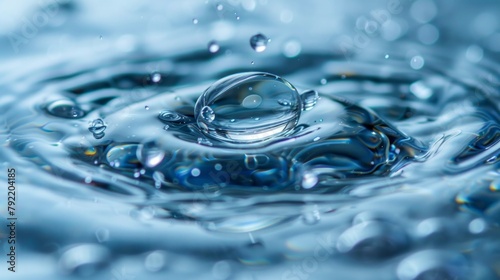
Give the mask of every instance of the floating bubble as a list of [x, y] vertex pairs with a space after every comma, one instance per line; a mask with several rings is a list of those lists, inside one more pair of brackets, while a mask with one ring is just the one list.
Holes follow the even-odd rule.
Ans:
[[260, 33], [255, 35], [250, 38], [250, 44], [253, 49], [257, 52], [263, 52], [266, 48], [269, 41], [269, 39], [264, 35]]
[[219, 44], [215, 41], [210, 41], [208, 44], [208, 49], [210, 53], [217, 53], [220, 49], [220, 48]]
[[413, 69], [418, 70], [422, 68], [424, 66], [425, 62], [424, 58], [421, 56], [413, 56], [410, 61], [410, 65]]
[[49, 104], [46, 108], [47, 112], [52, 115], [58, 117], [72, 119], [76, 119], [85, 116], [85, 111], [83, 110], [71, 100], [58, 100]]
[[199, 20], [197, 18], [193, 18], [192, 22], [194, 23], [192, 24], [196, 24], [194, 25], [198, 24]]
[[144, 263], [145, 268], [149, 271], [154, 272], [161, 271], [159, 270], [163, 269], [166, 265], [167, 254], [165, 252], [161, 251], [153, 251], [146, 256]]
[[137, 151], [137, 157], [144, 166], [151, 167], [151, 168], [157, 166], [165, 157], [165, 151], [162, 150], [155, 141], [149, 141], [147, 142], [142, 144], [138, 146]]
[[295, 57], [299, 55], [302, 49], [301, 43], [299, 41], [295, 40], [290, 40], [285, 43], [283, 47], [283, 53], [285, 57], [291, 58]]
[[187, 123], [191, 120], [189, 118], [183, 115], [172, 111], [166, 110], [159, 113], [158, 117], [161, 121], [166, 122], [170, 124], [182, 124]]
[[[244, 143], [261, 141], [287, 132], [294, 128], [301, 114], [302, 102], [297, 90], [287, 81], [275, 75], [267, 73], [252, 72], [231, 75], [220, 80], [209, 87], [200, 97], [195, 106], [195, 119], [203, 132], [215, 138], [227, 141]], [[287, 106], [282, 105], [285, 99]], [[306, 100], [310, 99], [308, 93]]]

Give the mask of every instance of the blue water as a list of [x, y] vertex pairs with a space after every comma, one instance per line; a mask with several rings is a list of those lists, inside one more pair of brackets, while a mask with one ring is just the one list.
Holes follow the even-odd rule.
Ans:
[[[439, 1], [321, 1], [305, 2], [246, 0], [165, 3], [74, 1], [1, 3], [5, 16], [0, 25], [0, 109], [0, 146], [1, 180], [7, 186], [10, 167], [16, 169], [16, 272], [8, 271], [9, 232], [0, 229], [0, 276], [10, 279], [499, 279], [500, 135], [499, 81], [500, 23], [495, 2]], [[8, 225], [7, 187], [1, 192], [1, 217]]]

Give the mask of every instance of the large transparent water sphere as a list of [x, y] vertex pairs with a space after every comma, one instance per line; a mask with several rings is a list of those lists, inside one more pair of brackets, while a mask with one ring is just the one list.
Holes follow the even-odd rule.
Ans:
[[210, 136], [226, 141], [240, 143], [248, 143], [262, 141], [287, 132], [294, 128], [300, 116], [302, 104], [301, 99], [295, 87], [287, 81], [273, 74], [257, 72], [249, 72], [231, 75], [219, 80], [209, 87], [200, 97], [195, 106], [195, 114], [197, 122], [202, 131]]

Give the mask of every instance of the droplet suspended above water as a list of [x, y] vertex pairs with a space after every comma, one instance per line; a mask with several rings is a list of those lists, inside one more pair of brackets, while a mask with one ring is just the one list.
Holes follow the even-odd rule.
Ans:
[[268, 139], [272, 137], [284, 134], [294, 128], [300, 116], [302, 109], [310, 109], [315, 105], [318, 94], [314, 91], [307, 91], [305, 95], [300, 96], [294, 86], [287, 81], [273, 74], [256, 72], [251, 72], [231, 75], [216, 82], [207, 89], [198, 100], [195, 106], [195, 119], [203, 132], [213, 137], [224, 141], [246, 143], [256, 142]]
[[260, 33], [255, 35], [250, 38], [250, 44], [253, 49], [257, 52], [263, 52], [266, 48], [269, 41], [269, 39], [264, 35]]
[[52, 115], [58, 117], [72, 119], [80, 118], [84, 116], [85, 116], [85, 111], [83, 110], [71, 100], [58, 100], [49, 104], [46, 108], [47, 112]]
[[208, 44], [208, 49], [210, 53], [217, 53], [219, 51], [220, 47], [216, 41], [210, 41]]

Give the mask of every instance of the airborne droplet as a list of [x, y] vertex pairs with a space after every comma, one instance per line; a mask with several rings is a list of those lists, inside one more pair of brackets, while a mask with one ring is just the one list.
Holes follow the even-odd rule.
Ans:
[[210, 53], [217, 53], [219, 51], [220, 47], [216, 41], [210, 41], [208, 44], [208, 49]]
[[257, 52], [263, 52], [266, 48], [269, 41], [269, 39], [264, 35], [260, 33], [255, 35], [250, 38], [250, 44], [253, 49]]

